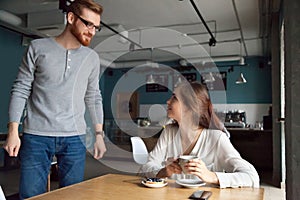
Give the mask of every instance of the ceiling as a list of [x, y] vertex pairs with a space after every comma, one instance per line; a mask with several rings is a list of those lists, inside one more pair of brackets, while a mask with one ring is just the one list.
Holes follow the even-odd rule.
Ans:
[[[189, 59], [200, 57], [225, 58], [233, 58], [237, 56], [267, 56], [269, 52], [270, 20], [269, 14], [279, 1], [272, 0], [179, 0], [97, 0], [104, 8], [104, 12], [101, 19], [104, 23], [130, 40], [128, 41], [105, 27], [95, 37], [91, 46], [103, 56], [106, 60], [114, 60], [121, 57], [125, 60], [142, 60], [146, 58], [153, 60], [165, 59], [167, 57], [171, 60], [173, 55]], [[0, 0], [0, 10], [5, 10], [21, 18], [22, 24], [13, 26], [13, 29], [40, 35], [56, 35], [64, 28], [64, 17], [59, 8], [59, 0]], [[198, 14], [193, 6], [193, 1], [206, 23], [202, 23]], [[216, 39], [216, 46], [209, 46], [209, 40], [213, 37]], [[128, 54], [134, 49], [137, 51], [142, 49], [144, 53], [140, 53]], [[6, 22], [0, 24], [9, 26]], [[154, 49], [162, 51], [150, 51]], [[129, 56], [122, 56], [127, 53]], [[211, 30], [211, 35], [207, 32]], [[208, 29], [204, 26], [207, 25]]]

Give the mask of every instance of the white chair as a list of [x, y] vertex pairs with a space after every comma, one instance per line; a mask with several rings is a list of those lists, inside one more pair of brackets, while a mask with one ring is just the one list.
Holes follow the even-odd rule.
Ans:
[[144, 142], [140, 137], [131, 137], [132, 150], [133, 154], [133, 158], [135, 162], [142, 165], [145, 164], [148, 160], [148, 151]]
[[0, 185], [0, 200], [6, 200], [5, 196], [1, 187]]

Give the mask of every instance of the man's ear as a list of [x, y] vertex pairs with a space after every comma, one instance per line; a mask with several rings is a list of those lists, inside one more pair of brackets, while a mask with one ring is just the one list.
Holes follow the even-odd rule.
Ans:
[[75, 20], [75, 16], [73, 12], [68, 12], [67, 15], [66, 19], [67, 17], [67, 23], [69, 24], [73, 24]]

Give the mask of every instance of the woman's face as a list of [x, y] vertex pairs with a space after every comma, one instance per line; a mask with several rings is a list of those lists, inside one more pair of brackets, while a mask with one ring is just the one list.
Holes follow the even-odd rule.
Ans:
[[167, 114], [169, 118], [171, 118], [175, 120], [179, 123], [181, 120], [182, 111], [181, 107], [181, 103], [178, 98], [176, 94], [176, 88], [174, 92], [168, 101], [167, 102]]

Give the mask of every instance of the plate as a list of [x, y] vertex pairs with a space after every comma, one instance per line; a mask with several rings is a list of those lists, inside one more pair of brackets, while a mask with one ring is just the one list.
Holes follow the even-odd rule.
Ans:
[[160, 188], [165, 186], [169, 183], [165, 181], [164, 182], [164, 183], [159, 184], [155, 184], [147, 183], [147, 182], [143, 180], [142, 183], [144, 186], [152, 188]]
[[191, 188], [199, 187], [205, 185], [206, 183], [201, 180], [193, 179], [178, 179], [180, 180], [176, 180], [176, 182], [179, 186], [180, 185], [184, 187]]

